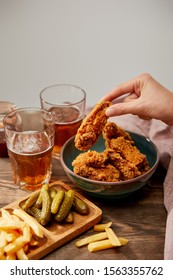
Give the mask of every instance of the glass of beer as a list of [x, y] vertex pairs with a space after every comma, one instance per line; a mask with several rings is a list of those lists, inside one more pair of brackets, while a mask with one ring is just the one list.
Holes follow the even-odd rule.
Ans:
[[7, 101], [0, 101], [0, 157], [8, 157], [7, 146], [6, 147], [5, 133], [4, 129], [3, 120], [5, 116], [8, 112], [12, 110], [16, 107], [14, 103]]
[[55, 126], [55, 142], [53, 150], [53, 156], [59, 159], [60, 155], [61, 149], [65, 142], [71, 137], [75, 135], [85, 115], [86, 95], [85, 91], [79, 87], [73, 85], [63, 84], [56, 84], [46, 88], [41, 91], [40, 96], [41, 107], [46, 110], [52, 113], [54, 118]]
[[52, 153], [54, 142], [54, 124], [53, 117], [51, 113], [39, 108], [20, 108], [22, 109], [17, 109], [10, 112], [4, 117], [3, 122], [5, 130], [5, 134], [9, 158], [11, 164], [14, 182], [16, 184], [21, 188], [31, 190], [35, 190], [41, 187], [43, 183], [48, 183], [50, 179], [52, 170]]

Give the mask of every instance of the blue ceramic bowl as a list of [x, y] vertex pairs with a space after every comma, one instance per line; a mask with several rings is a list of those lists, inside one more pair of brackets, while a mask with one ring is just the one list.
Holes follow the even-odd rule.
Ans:
[[[62, 149], [60, 159], [62, 166], [65, 171], [67, 175], [74, 185], [92, 195], [97, 197], [106, 198], [121, 198], [129, 195], [143, 187], [148, 181], [155, 171], [158, 165], [159, 161], [159, 153], [155, 145], [152, 141], [145, 137], [141, 135], [135, 133], [129, 132], [137, 147], [142, 153], [146, 155], [151, 169], [144, 174], [133, 179], [128, 180], [119, 182], [105, 182], [95, 181], [90, 179], [84, 178], [78, 175], [73, 172], [72, 162], [81, 152], [75, 147], [74, 142], [74, 137], [70, 138], [64, 145]], [[95, 150], [101, 153], [105, 149], [105, 145], [102, 136], [100, 136], [96, 143], [89, 150]]]

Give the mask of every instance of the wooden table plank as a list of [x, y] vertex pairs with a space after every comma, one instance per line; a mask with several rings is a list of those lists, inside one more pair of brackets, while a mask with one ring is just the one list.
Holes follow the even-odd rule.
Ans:
[[[74, 246], [75, 241], [88, 235], [93, 234], [93, 229], [91, 229], [67, 243], [51, 253], [44, 257], [44, 259], [52, 259], [67, 260], [72, 259], [76, 260], [81, 259], [85, 260], [94, 259], [141, 260], [162, 260], [163, 258], [166, 217], [166, 212], [163, 203], [163, 182], [165, 175], [165, 171], [160, 167], [159, 167], [149, 183], [134, 195], [125, 199], [109, 201], [92, 197], [75, 187], [76, 190], [103, 210], [103, 222], [113, 221], [113, 228], [118, 236], [126, 237], [129, 241], [128, 245], [120, 248], [110, 249], [104, 251], [91, 253], [88, 251], [86, 247], [78, 249]], [[9, 160], [0, 158], [0, 208], [26, 195], [29, 192], [20, 189], [13, 184]], [[73, 186], [66, 175], [59, 162], [60, 161], [53, 159], [53, 167], [52, 180], [61, 180], [70, 185]]]

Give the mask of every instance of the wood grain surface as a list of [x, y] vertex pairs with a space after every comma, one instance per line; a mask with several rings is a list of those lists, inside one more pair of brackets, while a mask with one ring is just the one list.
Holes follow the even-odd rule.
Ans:
[[[166, 213], [163, 202], [163, 182], [165, 175], [165, 171], [159, 166], [156, 172], [151, 179], [149, 183], [140, 190], [131, 196], [127, 198], [119, 200], [106, 200], [95, 198], [76, 188], [69, 180], [61, 166], [60, 162], [54, 158], [53, 163], [53, 167], [52, 180], [60, 180], [72, 187], [78, 192], [101, 209], [103, 214], [102, 222], [112, 221], [112, 227], [118, 236], [127, 238], [130, 242], [125, 246], [92, 253], [88, 251], [86, 247], [80, 248], [76, 248], [74, 245], [78, 239], [93, 234], [93, 229], [91, 228], [85, 231], [78, 236], [74, 236], [71, 240], [44, 256], [43, 259], [54, 260], [79, 260], [89, 260], [93, 259], [106, 260], [162, 260], [164, 251], [165, 230], [166, 218]], [[13, 184], [12, 175], [8, 158], [0, 158], [0, 208], [5, 206], [29, 194], [27, 190], [22, 190]]]

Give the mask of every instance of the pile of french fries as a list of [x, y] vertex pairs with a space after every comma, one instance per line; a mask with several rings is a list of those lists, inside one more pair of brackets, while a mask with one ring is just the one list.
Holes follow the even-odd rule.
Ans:
[[79, 240], [75, 243], [75, 246], [79, 248], [87, 245], [89, 252], [94, 252], [111, 248], [123, 246], [127, 244], [128, 242], [128, 240], [122, 237], [117, 237], [117, 236], [111, 227], [112, 226], [112, 222], [107, 222], [109, 223], [102, 224], [98, 224], [94, 226], [94, 231], [99, 233], [96, 233], [92, 235]]
[[41, 227], [35, 219], [27, 214], [21, 209], [15, 208], [12, 212], [2, 208], [0, 212], [0, 260], [28, 260], [27, 252], [29, 251], [30, 247], [34, 247], [39, 245], [39, 238], [43, 238], [43, 233]]

